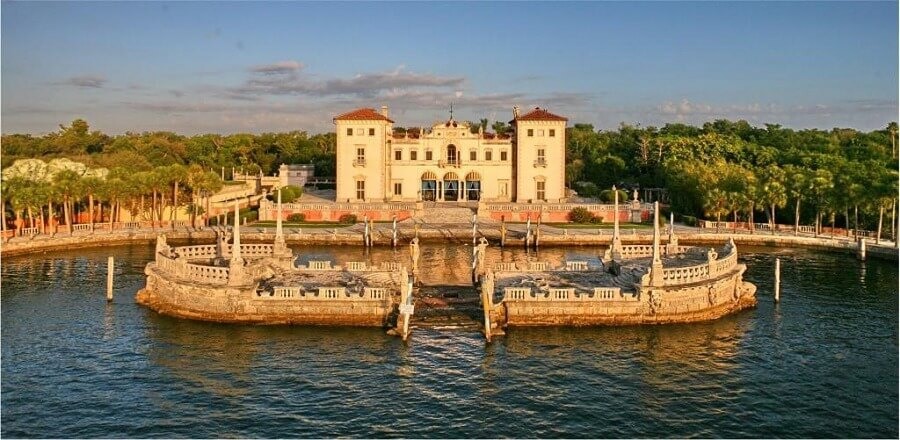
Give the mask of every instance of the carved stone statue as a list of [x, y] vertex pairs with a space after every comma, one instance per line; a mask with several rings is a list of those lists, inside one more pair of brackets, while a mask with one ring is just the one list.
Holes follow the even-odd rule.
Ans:
[[633, 201], [638, 201], [638, 193], [637, 189], [634, 189], [633, 192]]
[[419, 241], [418, 237], [414, 237], [410, 242], [410, 254], [412, 262], [412, 267], [414, 272], [417, 271], [419, 255], [420, 254], [419, 245]]

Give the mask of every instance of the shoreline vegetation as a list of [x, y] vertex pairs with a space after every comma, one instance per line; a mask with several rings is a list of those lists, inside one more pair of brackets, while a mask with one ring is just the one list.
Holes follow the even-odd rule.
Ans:
[[[581, 197], [610, 199], [612, 184], [626, 190], [651, 190], [661, 195], [676, 218], [754, 223], [759, 218], [773, 224], [813, 225], [817, 234], [826, 226], [857, 230], [875, 230], [878, 237], [896, 240], [898, 215], [897, 123], [891, 121], [885, 129], [866, 132], [846, 128], [793, 130], [773, 123], [756, 128], [745, 121], [716, 120], [699, 127], [677, 123], [644, 127], [622, 124], [617, 130], [595, 130], [591, 124], [576, 124], [566, 129], [566, 184]], [[68, 225], [123, 222], [127, 213], [132, 221], [175, 221], [187, 217], [193, 227], [209, 223], [205, 216], [209, 197], [221, 189], [236, 172], [273, 174], [281, 163], [313, 163], [319, 176], [334, 175], [335, 133], [311, 135], [304, 131], [277, 133], [185, 136], [169, 132], [128, 133], [114, 136], [91, 130], [86, 121], [78, 119], [48, 135], [8, 134], [2, 135], [2, 229], [36, 229], [43, 233]], [[501, 122], [489, 125], [496, 133], [508, 133], [510, 128]], [[472, 124], [473, 130], [484, 126], [487, 121]]]

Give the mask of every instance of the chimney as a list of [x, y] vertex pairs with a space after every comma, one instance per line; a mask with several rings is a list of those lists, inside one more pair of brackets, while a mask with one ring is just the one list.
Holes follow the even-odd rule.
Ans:
[[382, 116], [387, 117], [385, 118], [389, 117], [388, 108], [388, 106], [384, 105], [382, 105], [381, 108], [381, 112]]

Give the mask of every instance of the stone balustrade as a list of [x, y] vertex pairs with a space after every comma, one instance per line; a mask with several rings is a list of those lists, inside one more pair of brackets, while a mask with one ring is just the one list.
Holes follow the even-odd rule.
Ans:
[[[270, 256], [274, 253], [274, 244], [241, 244], [241, 256], [247, 258], [254, 258]], [[229, 253], [231, 250], [229, 245], [229, 247]]]
[[645, 258], [652, 257], [653, 253], [653, 247], [651, 243], [646, 245], [622, 245], [622, 250], [621, 254], [623, 259]]
[[73, 231], [89, 231], [93, 228], [91, 228], [91, 224], [75, 224], [71, 227]]
[[304, 290], [302, 287], [296, 286], [292, 287], [282, 286], [276, 286], [270, 291], [257, 292], [257, 298], [267, 300], [309, 300], [313, 301], [330, 300], [357, 300], [361, 299], [376, 300], [384, 300], [388, 298], [388, 288], [365, 287], [361, 296], [348, 293], [344, 287], [321, 287], [313, 291]]
[[23, 228], [21, 229], [20, 230], [20, 234], [23, 236], [27, 236], [36, 235], [40, 233], [40, 232], [39, 228]]
[[717, 260], [709, 265], [710, 269], [710, 273], [709, 274], [710, 278], [714, 278], [731, 270], [737, 263], [737, 253], [735, 249], [732, 249], [730, 253], [726, 256]]
[[497, 271], [516, 271], [517, 267], [515, 263], [511, 262], [507, 262], [505, 263], [496, 263], [494, 266], [494, 270]]
[[704, 281], [709, 279], [709, 264], [703, 264], [701, 265], [673, 268], [663, 268], [663, 281], [666, 286], [685, 284]]
[[216, 257], [216, 245], [196, 245], [194, 246], [190, 246], [176, 247], [171, 250], [180, 258], [183, 258], [188, 260], [197, 259], [211, 259]]
[[308, 262], [307, 267], [301, 267], [301, 269], [310, 270], [335, 270], [332, 266], [332, 261], [320, 261], [312, 260]]
[[536, 293], [531, 287], [508, 287], [504, 289], [503, 302], [528, 301], [532, 301], [545, 302], [549, 301], [580, 302], [588, 301], [592, 302], [613, 301], [638, 301], [638, 295], [623, 295], [620, 288], [616, 287], [598, 287], [594, 288], [590, 291], [580, 292], [573, 288], [550, 288], [546, 294]]
[[565, 261], [565, 270], [570, 271], [585, 271], [590, 270], [590, 268], [587, 261]]
[[[517, 212], [521, 211], [528, 212], [568, 212], [577, 207], [585, 208], [592, 212], [602, 212], [604, 211], [615, 212], [615, 204], [583, 204], [561, 203], [546, 203], [526, 205], [511, 203], [484, 203], [483, 206], [488, 211], [500, 211]], [[632, 209], [632, 201], [620, 203], [619, 207], [619, 211], [623, 212]], [[640, 209], [649, 210], [653, 210], [653, 204], [645, 203], [640, 203]]]
[[737, 264], [737, 248], [729, 245], [726, 249], [728, 253], [727, 255], [714, 261], [692, 266], [683, 267], [667, 268], [663, 268], [663, 285], [669, 286], [696, 283], [706, 281], [710, 279], [715, 278], [732, 270]]
[[545, 262], [529, 262], [528, 269], [530, 271], [547, 271], [549, 268], [549, 263]]
[[158, 252], [155, 260], [158, 268], [164, 272], [175, 276], [193, 281], [216, 285], [227, 285], [229, 272], [228, 268], [203, 265], [191, 264], [182, 259], [171, 258]]
[[359, 272], [362, 271], [367, 271], [367, 264], [364, 262], [347, 262], [346, 265], [346, 270], [349, 271]]

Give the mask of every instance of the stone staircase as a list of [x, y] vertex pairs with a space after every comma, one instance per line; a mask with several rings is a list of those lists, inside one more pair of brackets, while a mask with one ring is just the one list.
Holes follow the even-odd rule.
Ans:
[[432, 205], [426, 204], [424, 208], [424, 214], [412, 220], [417, 223], [432, 224], [464, 224], [471, 225], [472, 219], [475, 212], [473, 209], [463, 206], [457, 206], [436, 204]]

